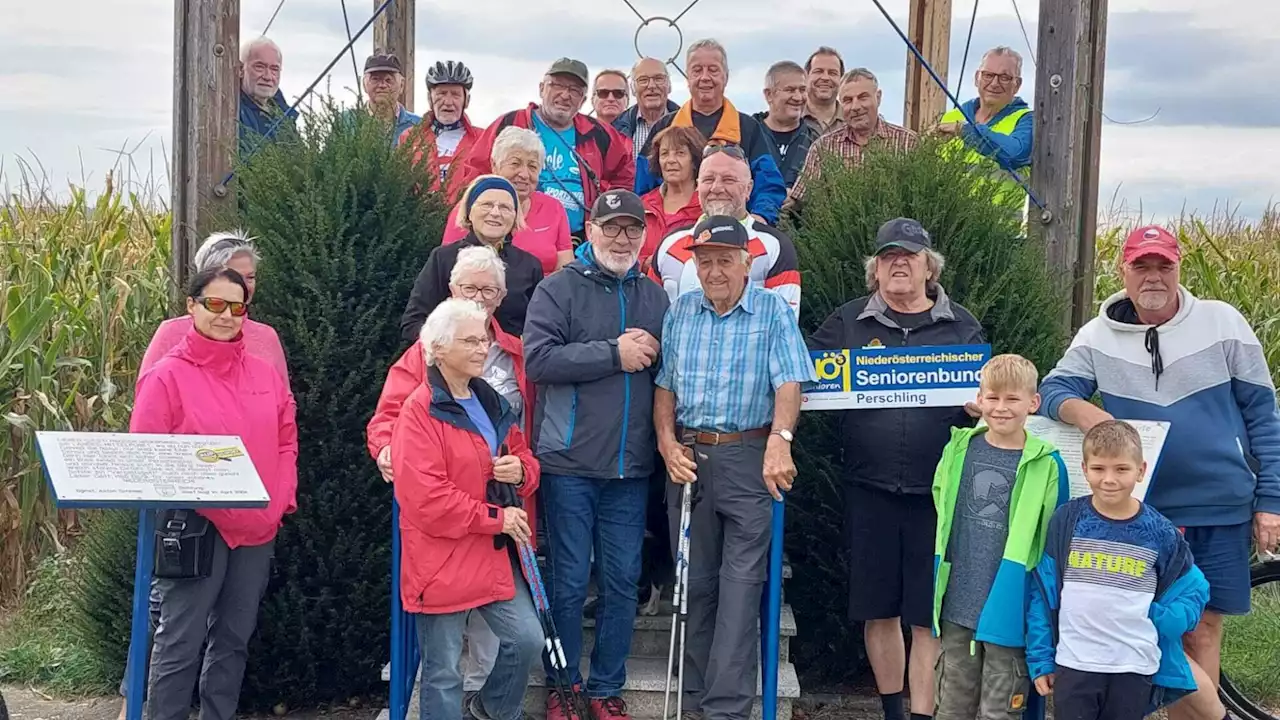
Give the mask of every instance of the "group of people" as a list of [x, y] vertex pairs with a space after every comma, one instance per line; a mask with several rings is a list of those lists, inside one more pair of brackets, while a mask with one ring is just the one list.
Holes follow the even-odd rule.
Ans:
[[[945, 261], [928, 230], [909, 217], [884, 222], [864, 269], [868, 295], [844, 304], [807, 337], [798, 326], [801, 280], [796, 245], [774, 225], [787, 197], [775, 127], [817, 128], [789, 196], [816, 170], [815, 147], [856, 162], [871, 136], [905, 147], [912, 136], [880, 119], [874, 77], [822, 49], [804, 67], [774, 66], [766, 93], [771, 112], [759, 121], [736, 111], [723, 95], [728, 59], [716, 41], [698, 41], [685, 56], [692, 100], [681, 108], [668, 105], [666, 69], [657, 60], [595, 77], [595, 114], [618, 112], [611, 124], [578, 112], [590, 80], [582, 63], [562, 58], [542, 78], [540, 101], [477, 132], [464, 117], [473, 81], [460, 63], [438, 63], [427, 75], [432, 111], [418, 123], [392, 104], [393, 139], [439, 172], [437, 189], [456, 201], [441, 243], [425, 260], [400, 321], [406, 350], [392, 363], [367, 432], [368, 452], [401, 506], [401, 603], [414, 616], [422, 657], [421, 704], [423, 720], [517, 720], [545, 638], [519, 549], [537, 547], [546, 556], [545, 590], [570, 677], [544, 654], [548, 720], [584, 720], [580, 695], [592, 720], [627, 720], [623, 694], [647, 528], [674, 537], [684, 485], [692, 485], [684, 707], [707, 720], [745, 720], [756, 694], [759, 602], [766, 575], [770, 505], [798, 481], [792, 454], [804, 387], [817, 380], [811, 350], [986, 344], [983, 327], [939, 284]], [[1280, 547], [1280, 412], [1262, 348], [1241, 314], [1222, 302], [1197, 299], [1179, 284], [1179, 241], [1164, 228], [1148, 225], [1127, 236], [1119, 271], [1126, 289], [1108, 300], [1044, 379], [1029, 360], [1001, 353], [985, 365], [974, 401], [963, 406], [839, 410], [851, 621], [861, 622], [886, 720], [1001, 718], [1026, 708], [1030, 692], [1053, 694], [1059, 718], [1128, 720], [1164, 704], [1173, 720], [1224, 720], [1215, 689], [1223, 616], [1249, 612], [1249, 552]], [[185, 720], [198, 675], [203, 717], [232, 718], [277, 527], [296, 506], [297, 434], [284, 354], [274, 330], [250, 320], [257, 256], [246, 236], [211, 236], [198, 254], [185, 317], [166, 321], [152, 341], [138, 384], [132, 431], [241, 435], [272, 499], [267, 509], [190, 512], [175, 539], [203, 531], [213, 540], [212, 559], [189, 574], [156, 579], [149, 689], [152, 719]], [[1019, 82], [1016, 54], [996, 48], [984, 57], [970, 123], [946, 120], [937, 130], [1013, 163], [1029, 154], [1028, 112], [1011, 101]], [[1083, 430], [1088, 497], [1067, 501], [1068, 471], [1055, 447], [1026, 431], [1026, 417], [1037, 412]], [[1150, 460], [1132, 426], [1112, 417], [1172, 423], [1145, 503], [1131, 497]], [[258, 102], [279, 70], [278, 51], [261, 42], [246, 52], [245, 91]], [[376, 54], [365, 67], [369, 98], [393, 98], [404, 80], [393, 58]], [[593, 574], [598, 593], [589, 671], [581, 676], [582, 616]], [[626, 109], [628, 78], [638, 105]]]
[[[789, 60], [775, 62], [765, 73], [762, 91], [767, 110], [751, 114], [739, 111], [725, 94], [729, 73], [727, 50], [713, 38], [691, 43], [684, 60], [690, 98], [683, 106], [670, 101], [672, 85], [666, 62], [644, 57], [627, 72], [606, 68], [592, 76], [583, 61], [562, 57], [551, 64], [538, 85], [538, 101], [500, 116], [485, 128], [474, 125], [467, 114], [476, 78], [462, 61], [438, 61], [425, 70], [428, 112], [419, 117], [399, 102], [406, 82], [398, 57], [377, 52], [366, 60], [362, 84], [367, 103], [346, 113], [368, 112], [386, 122], [390, 142], [405, 147], [431, 174], [433, 187], [453, 202], [475, 176], [503, 171], [494, 154], [495, 142], [507, 126], [535, 131], [546, 156], [534, 175], [540, 198], [535, 215], [549, 221], [546, 201], [554, 199], [563, 207], [570, 237], [581, 244], [593, 200], [609, 189], [629, 189], [642, 197], [649, 217], [642, 261], [656, 255], [666, 229], [688, 224], [701, 214], [693, 188], [698, 169], [697, 154], [685, 148], [717, 144], [735, 145], [746, 155], [752, 184], [747, 210], [760, 224], [777, 225], [783, 212], [800, 214], [807, 190], [820, 176], [824, 157], [836, 157], [849, 167], [859, 164], [864, 149], [874, 141], [902, 151], [915, 145], [917, 133], [887, 121], [880, 112], [882, 96], [875, 73], [864, 67], [846, 69], [842, 55], [833, 47], [818, 47], [803, 65]], [[1013, 174], [1028, 180], [1034, 132], [1033, 111], [1018, 95], [1022, 82], [1022, 56], [1007, 46], [988, 49], [973, 77], [978, 96], [942, 117], [929, 131], [947, 137], [971, 162], [1003, 177], [1003, 194], [1020, 209], [1026, 198]], [[287, 108], [278, 87], [282, 54], [269, 39], [259, 38], [246, 45], [241, 100], [242, 135], [273, 134]]]

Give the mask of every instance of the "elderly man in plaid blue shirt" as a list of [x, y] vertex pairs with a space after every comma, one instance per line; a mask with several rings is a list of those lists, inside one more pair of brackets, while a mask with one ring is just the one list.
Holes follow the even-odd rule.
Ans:
[[675, 300], [664, 321], [661, 366], [655, 382], [654, 419], [660, 450], [673, 483], [667, 488], [672, 530], [678, 532], [680, 485], [697, 482], [690, 531], [688, 636], [684, 687], [692, 694], [686, 706], [710, 720], [745, 720], [750, 714], [758, 678], [759, 606], [767, 572], [772, 498], [781, 499], [780, 491], [789, 490], [796, 473], [790, 447], [801, 404], [801, 384], [818, 381], [793, 309], [780, 294], [748, 283], [751, 260], [748, 233], [740, 220], [717, 214], [701, 221], [694, 229], [692, 249], [702, 290], [685, 293]]

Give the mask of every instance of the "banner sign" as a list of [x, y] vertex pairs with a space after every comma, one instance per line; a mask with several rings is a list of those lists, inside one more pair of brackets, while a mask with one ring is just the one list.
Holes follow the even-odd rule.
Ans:
[[975, 399], [980, 382], [981, 367], [991, 358], [991, 345], [959, 345], [955, 346], [887, 347], [810, 351], [819, 382], [802, 394], [802, 410], [827, 410], [912, 407], [958, 407]]

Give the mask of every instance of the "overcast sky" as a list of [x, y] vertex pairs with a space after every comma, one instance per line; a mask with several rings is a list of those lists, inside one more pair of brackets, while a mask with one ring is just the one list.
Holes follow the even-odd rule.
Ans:
[[[1156, 217], [1228, 207], [1252, 217], [1280, 198], [1280, 87], [1274, 81], [1280, 62], [1280, 1], [1110, 0], [1104, 112], [1115, 121], [1103, 124], [1102, 208], [1118, 203]], [[24, 14], [7, 13], [0, 27], [0, 164], [10, 186], [22, 161], [40, 164], [55, 189], [73, 182], [97, 188], [122, 147], [131, 150], [133, 164], [144, 176], [151, 168], [162, 184], [171, 140], [173, 0], [44, 0]], [[536, 99], [536, 84], [550, 61], [563, 54], [580, 58], [594, 71], [607, 67], [628, 68], [637, 56], [632, 44], [638, 21], [622, 0], [417, 0], [417, 67], [448, 58], [466, 61], [478, 79], [470, 112], [474, 122], [486, 124], [501, 112]], [[686, 44], [706, 35], [719, 38], [730, 50], [729, 96], [745, 111], [762, 109], [762, 75], [772, 61], [789, 58], [802, 63], [815, 46], [827, 43], [840, 49], [849, 65], [866, 65], [879, 75], [884, 93], [883, 113], [890, 121], [901, 122], [906, 47], [868, 0], [792, 0], [785, 13], [782, 0], [701, 0], [680, 22]], [[341, 4], [335, 0], [286, 0], [269, 33], [284, 49], [283, 91], [292, 102], [346, 42]], [[965, 79], [958, 75], [973, 5], [967, 0], [954, 0], [951, 82], [964, 100], [973, 95], [972, 72], [984, 48], [1007, 43], [1025, 54], [1023, 98], [1034, 105], [1034, 67], [1011, 0], [981, 2]], [[242, 0], [242, 38], [259, 35], [277, 5], [277, 0]], [[356, 83], [350, 59], [344, 58], [318, 88], [349, 104]], [[638, 38], [641, 52], [669, 57], [678, 43], [671, 29], [651, 25]], [[688, 0], [631, 0], [646, 15], [675, 15]], [[372, 13], [374, 0], [348, 0], [351, 27], [360, 28]], [[1036, 41], [1037, 0], [1017, 0], [1031, 43]], [[890, 12], [905, 27], [908, 0], [883, 0]], [[359, 62], [373, 49], [371, 31], [356, 42]], [[673, 72], [677, 102], [688, 97], [681, 78]], [[425, 111], [425, 92], [417, 92], [416, 111]], [[1147, 123], [1121, 124], [1153, 116]]]

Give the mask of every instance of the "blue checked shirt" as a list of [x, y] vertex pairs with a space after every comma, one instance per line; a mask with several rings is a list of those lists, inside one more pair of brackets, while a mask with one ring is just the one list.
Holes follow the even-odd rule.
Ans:
[[787, 382], [816, 383], [816, 373], [793, 310], [781, 295], [757, 286], [748, 285], [738, 304], [721, 317], [700, 290], [682, 294], [673, 303], [664, 320], [661, 365], [655, 384], [676, 394], [676, 420], [679, 427], [730, 434], [772, 425], [775, 391]]

